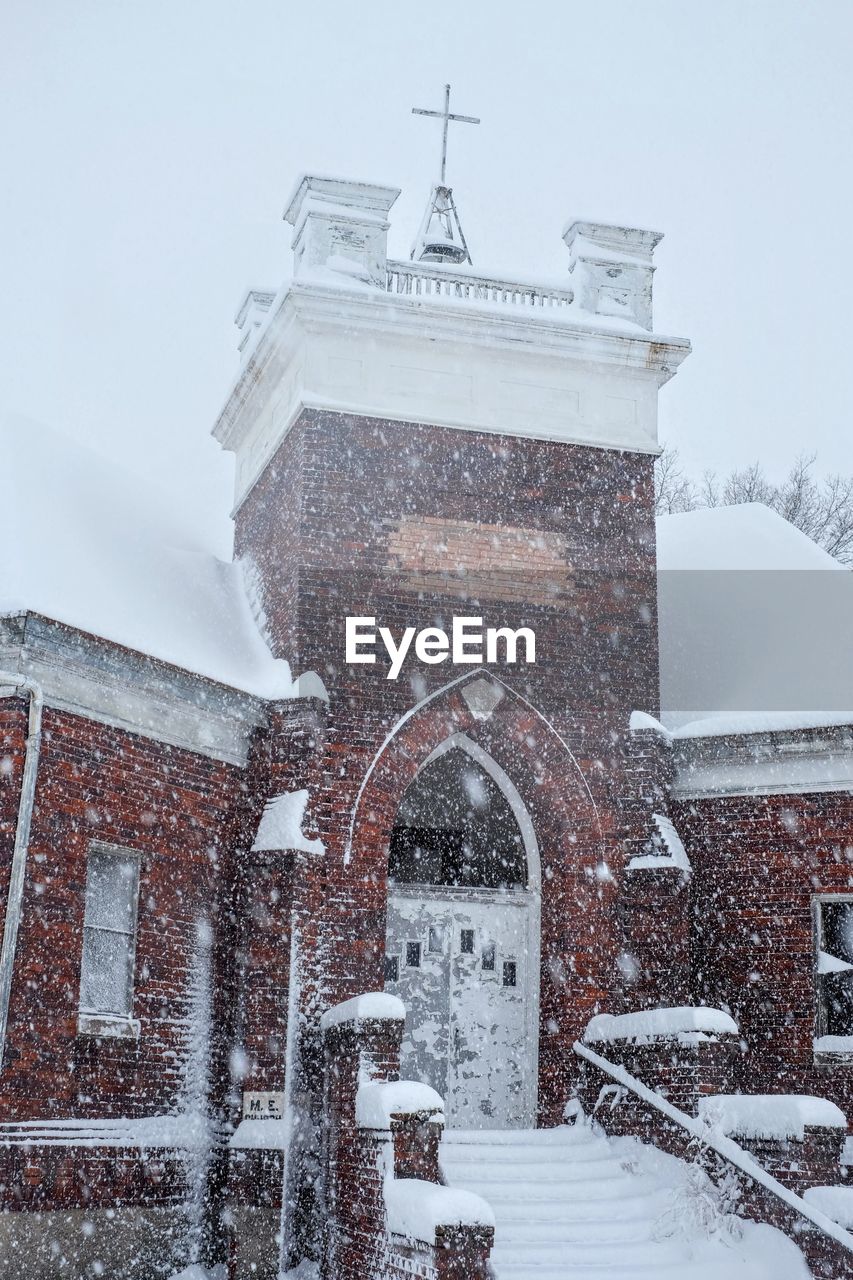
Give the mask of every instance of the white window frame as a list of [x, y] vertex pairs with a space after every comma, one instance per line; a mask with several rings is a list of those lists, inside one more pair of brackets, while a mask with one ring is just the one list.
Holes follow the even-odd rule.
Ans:
[[[826, 1034], [826, 1018], [822, 976], [819, 972], [819, 958], [823, 945], [823, 921], [822, 912], [825, 905], [853, 905], [853, 894], [841, 892], [814, 895], [812, 901], [813, 931], [813, 976], [815, 995], [815, 1024], [814, 1035], [816, 1040]], [[814, 1056], [817, 1063], [826, 1066], [834, 1063], [848, 1065], [853, 1061], [853, 1050], [841, 1052], [836, 1051], [830, 1052], [816, 1049]]]
[[[138, 851], [122, 846], [100, 841], [91, 841], [87, 853], [83, 930], [80, 967], [80, 984], [78, 998], [78, 1033], [108, 1037], [129, 1037], [138, 1038], [141, 1024], [132, 1016], [135, 993], [135, 968], [138, 930], [138, 909], [141, 857]], [[128, 1009], [126, 1013], [91, 1008], [81, 1004], [84, 983], [85, 943], [86, 935], [88, 931], [117, 933], [129, 938], [129, 988]], [[135, 877], [130, 928], [125, 930], [87, 924], [86, 918], [89, 902], [89, 871], [92, 855], [119, 858], [134, 865]]]

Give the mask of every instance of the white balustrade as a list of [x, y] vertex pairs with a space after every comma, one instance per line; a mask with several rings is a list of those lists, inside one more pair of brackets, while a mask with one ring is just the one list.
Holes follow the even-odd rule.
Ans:
[[388, 261], [385, 290], [390, 293], [418, 297], [444, 297], [500, 304], [547, 308], [560, 308], [569, 306], [573, 300], [573, 290], [480, 276], [443, 267], [430, 263]]

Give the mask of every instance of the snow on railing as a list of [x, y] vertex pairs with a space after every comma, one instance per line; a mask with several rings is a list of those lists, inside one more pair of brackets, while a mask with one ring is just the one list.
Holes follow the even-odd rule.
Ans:
[[573, 290], [464, 273], [431, 263], [388, 261], [385, 287], [388, 293], [422, 297], [445, 297], [501, 304], [548, 308], [562, 308], [571, 305], [574, 295]]

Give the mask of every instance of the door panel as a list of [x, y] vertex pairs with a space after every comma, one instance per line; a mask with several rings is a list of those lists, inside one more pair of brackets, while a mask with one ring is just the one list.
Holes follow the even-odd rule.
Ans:
[[[388, 904], [386, 958], [396, 958], [398, 962], [398, 977], [396, 982], [386, 977], [385, 987], [403, 1000], [406, 1007], [406, 1020], [401, 1055], [401, 1077], [428, 1083], [444, 1097], [446, 1093], [449, 1025], [449, 958], [446, 911], [436, 910], [439, 904], [421, 899], [394, 897]], [[420, 966], [415, 968], [406, 963], [408, 943], [420, 942]], [[441, 942], [442, 951], [429, 950], [431, 928], [434, 944]]]
[[[463, 1128], [510, 1128], [523, 1126], [526, 1116], [525, 1081], [531, 1046], [526, 1045], [527, 943], [528, 914], [526, 905], [502, 905], [491, 903], [468, 903], [457, 908], [450, 968], [450, 1045], [447, 1096], [450, 1124]], [[473, 950], [468, 950], [473, 932]]]
[[400, 1063], [403, 1077], [429, 1082], [445, 1099], [448, 1124], [453, 1127], [482, 1128], [518, 1127], [531, 1122], [527, 1081], [535, 1059], [534, 1046], [527, 1042], [528, 954], [530, 900], [528, 894], [502, 895], [494, 900], [473, 901], [462, 898], [422, 897], [398, 892], [389, 900], [388, 913], [386, 989], [400, 996], [408, 1009]]

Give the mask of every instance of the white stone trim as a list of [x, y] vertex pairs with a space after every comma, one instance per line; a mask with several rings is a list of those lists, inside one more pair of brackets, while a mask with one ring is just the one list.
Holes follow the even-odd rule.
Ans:
[[469, 430], [657, 454], [657, 393], [689, 352], [689, 342], [583, 320], [546, 309], [497, 308], [454, 300], [391, 295], [377, 289], [301, 283], [290, 285], [226, 402], [212, 434], [237, 457], [235, 504], [241, 503], [304, 407]]
[[[466, 672], [423, 697], [405, 712], [388, 732], [371, 760], [360, 785], [352, 809], [343, 860], [346, 867], [351, 861], [355, 824], [363, 794], [376, 767], [385, 750], [407, 722], [421, 710], [435, 700], [463, 682], [482, 679], [470, 672]], [[530, 701], [491, 670], [488, 678], [502, 686], [504, 690], [532, 711], [556, 737], [563, 747], [592, 810], [599, 838], [603, 848], [604, 832], [598, 807], [588, 782], [569, 744], [553, 723]]]
[[128, 652], [108, 642], [90, 638], [33, 614], [18, 620], [19, 634], [0, 632], [0, 665], [36, 679], [42, 685], [46, 706], [210, 758], [241, 766], [246, 764], [250, 735], [266, 718], [265, 704], [258, 698]]
[[689, 751], [676, 740], [675, 747], [676, 772], [671, 795], [678, 800], [724, 797], [799, 794], [823, 792], [853, 793], [853, 744], [846, 746], [839, 741], [828, 743], [757, 743], [749, 755], [750, 736], [741, 737], [735, 749], [721, 746], [718, 739], [692, 740]]

